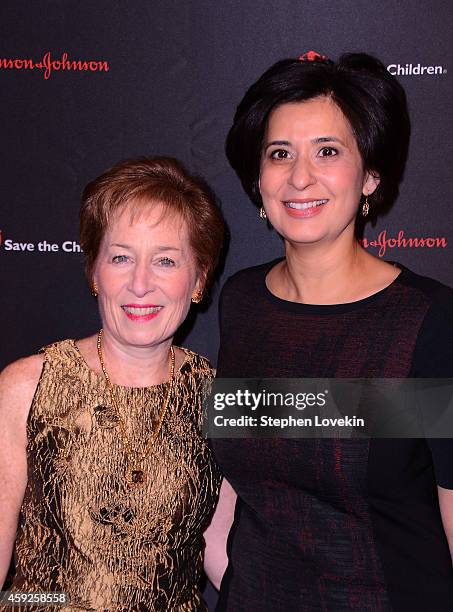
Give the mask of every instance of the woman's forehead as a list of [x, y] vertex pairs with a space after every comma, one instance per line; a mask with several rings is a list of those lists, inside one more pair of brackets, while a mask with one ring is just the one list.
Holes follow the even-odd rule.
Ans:
[[291, 102], [285, 103], [274, 108], [270, 115], [268, 123], [268, 129], [289, 121], [291, 126], [295, 124], [301, 127], [306, 126], [316, 128], [317, 125], [331, 125], [346, 130], [352, 135], [352, 128], [348, 120], [336, 102], [329, 97], [325, 96], [319, 96], [308, 100]]
[[109, 221], [108, 228], [110, 230], [120, 227], [132, 226], [136, 224], [147, 225], [151, 228], [158, 227], [170, 227], [176, 232], [187, 231], [187, 224], [181, 213], [168, 204], [143, 198], [131, 199], [120, 208], [116, 210]]

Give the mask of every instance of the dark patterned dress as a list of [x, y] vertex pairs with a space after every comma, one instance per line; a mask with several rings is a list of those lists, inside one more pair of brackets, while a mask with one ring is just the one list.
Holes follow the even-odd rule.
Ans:
[[[239, 495], [234, 523], [229, 540], [229, 565], [223, 581], [218, 610], [237, 612], [385, 612], [451, 612], [453, 608], [453, 570], [448, 545], [441, 522], [436, 485], [453, 489], [453, 444], [451, 440], [397, 439], [215, 439], [211, 440], [219, 466]], [[319, 306], [288, 302], [271, 295], [264, 281], [274, 262], [237, 273], [224, 287], [221, 304], [221, 342], [218, 377], [283, 378], [360, 378], [453, 377], [453, 291], [439, 283], [404, 270], [389, 287], [368, 298], [349, 304]]]
[[[175, 379], [169, 406], [160, 433], [143, 465], [146, 476], [145, 485], [130, 489], [125, 481], [126, 457], [116, 414], [112, 411], [105, 380], [89, 369], [72, 339], [49, 346], [45, 350], [45, 362], [28, 420], [28, 479], [15, 549], [16, 571], [12, 591], [67, 592], [70, 602], [67, 606], [52, 608], [44, 605], [44, 610], [167, 611], [189, 612], [207, 610], [198, 589], [204, 547], [203, 532], [209, 522], [219, 490], [220, 476], [208, 446], [201, 435], [202, 401], [210, 387], [213, 371], [205, 358], [189, 351]], [[122, 407], [127, 434], [135, 451], [143, 451], [160, 414], [168, 383], [146, 388], [114, 387], [118, 405]]]

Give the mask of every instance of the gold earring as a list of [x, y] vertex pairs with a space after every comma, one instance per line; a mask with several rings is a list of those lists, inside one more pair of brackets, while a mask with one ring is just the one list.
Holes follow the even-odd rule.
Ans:
[[96, 284], [94, 280], [91, 285], [91, 293], [93, 297], [97, 297], [98, 295], [98, 289]]
[[368, 195], [366, 195], [365, 200], [365, 201], [362, 206], [362, 210], [361, 213], [363, 217], [367, 217], [367, 216], [369, 213], [370, 206], [368, 200]]
[[191, 301], [196, 304], [197, 304], [201, 302], [203, 297], [203, 292], [198, 290], [197, 290], [192, 293]]
[[264, 207], [265, 206], [261, 206], [259, 213], [260, 219], [265, 220], [267, 219], [267, 215], [265, 210]]

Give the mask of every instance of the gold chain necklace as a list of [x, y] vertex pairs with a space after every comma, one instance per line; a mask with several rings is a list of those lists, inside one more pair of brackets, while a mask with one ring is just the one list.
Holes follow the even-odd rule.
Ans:
[[124, 421], [121, 416], [114, 392], [113, 386], [111, 382], [104, 363], [102, 351], [102, 344], [103, 328], [98, 332], [97, 343], [97, 350], [102, 371], [107, 384], [112, 406], [116, 413], [118, 419], [121, 436], [125, 448], [128, 464], [125, 476], [127, 484], [131, 487], [139, 486], [145, 483], [146, 477], [142, 464], [149, 454], [160, 431], [168, 408], [171, 394], [173, 389], [175, 366], [175, 353], [172, 345], [170, 348], [169, 373], [168, 388], [166, 394], [162, 410], [156, 427], [150, 437], [144, 451], [140, 454], [136, 453], [132, 448], [129, 438], [127, 434]]

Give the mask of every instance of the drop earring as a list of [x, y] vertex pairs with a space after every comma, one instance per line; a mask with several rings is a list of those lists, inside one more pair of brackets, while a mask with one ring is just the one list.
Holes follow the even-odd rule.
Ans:
[[[261, 220], [265, 220], [267, 219], [267, 215], [263, 205], [262, 207], [261, 205], [259, 212], [259, 216]], [[258, 189], [259, 193], [261, 191], [260, 178], [259, 176], [258, 181]]]
[[94, 280], [91, 285], [91, 295], [96, 298], [98, 295], [98, 289], [96, 284]]
[[370, 206], [368, 200], [368, 195], [365, 196], [365, 201], [362, 206], [362, 210], [361, 213], [363, 217], [367, 217], [369, 213]]

